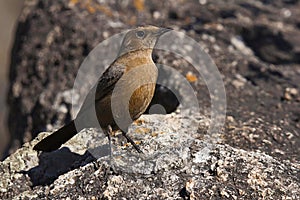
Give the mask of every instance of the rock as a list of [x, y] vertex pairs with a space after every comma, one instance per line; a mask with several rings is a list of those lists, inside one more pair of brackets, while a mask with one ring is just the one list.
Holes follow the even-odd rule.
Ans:
[[285, 89], [284, 98], [286, 100], [292, 100], [292, 98], [297, 96], [298, 94], [298, 90], [295, 88], [287, 88]]
[[[247, 151], [235, 148], [223, 143], [218, 143], [207, 136], [201, 135], [189, 123], [199, 124], [199, 130], [207, 129], [206, 123], [208, 119], [202, 116], [192, 115], [183, 115], [178, 113], [166, 115], [144, 115], [139, 123], [133, 125], [128, 133], [135, 137], [143, 136], [143, 140], [140, 146], [144, 151], [143, 155], [137, 153], [132, 147], [116, 146], [111, 162], [108, 155], [100, 157], [96, 160], [87, 149], [87, 143], [96, 142], [92, 138], [88, 139], [83, 135], [87, 134], [91, 136], [91, 131], [85, 130], [73, 138], [59, 150], [49, 153], [39, 154], [32, 150], [33, 145], [49, 133], [41, 134], [31, 142], [26, 144], [0, 164], [0, 174], [2, 178], [0, 182], [0, 199], [16, 198], [27, 199], [60, 199], [64, 198], [111, 199], [129, 198], [136, 199], [189, 198], [194, 199], [219, 198], [237, 198], [242, 196], [243, 199], [264, 198], [283, 199], [294, 199], [300, 195], [299, 189], [300, 185], [299, 179], [300, 169], [299, 164], [294, 164], [288, 161], [282, 161], [258, 151]], [[140, 131], [141, 127], [151, 131], [147, 133]], [[173, 126], [180, 121], [181, 125]], [[152, 132], [159, 133], [153, 136]], [[80, 151], [85, 149], [84, 154]]]
[[246, 79], [239, 74], [237, 74], [236, 77], [236, 79], [232, 81], [232, 83], [234, 86], [234, 87], [238, 89], [244, 87], [244, 86], [247, 81]]
[[271, 28], [264, 25], [255, 25], [255, 26], [245, 30], [242, 34], [246, 42], [254, 51], [259, 58], [266, 62], [276, 64], [299, 63], [299, 52], [297, 48], [296, 48], [299, 41], [292, 38], [288, 39], [290, 34], [294, 36], [295, 35], [299, 35], [300, 31], [296, 30], [292, 33], [285, 33], [282, 31]]
[[240, 39], [242, 38], [236, 37], [232, 37], [231, 40], [232, 45], [238, 50], [242, 52], [242, 53], [246, 55], [250, 55], [253, 54], [252, 50], [244, 44], [244, 42]]

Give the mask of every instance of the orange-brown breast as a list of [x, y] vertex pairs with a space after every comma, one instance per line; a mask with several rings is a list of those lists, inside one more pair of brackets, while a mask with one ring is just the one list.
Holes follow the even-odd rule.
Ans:
[[118, 117], [122, 118], [122, 116], [129, 112], [131, 119], [134, 120], [141, 116], [140, 115], [144, 113], [151, 101], [154, 94], [155, 86], [157, 78], [158, 73], [157, 68], [152, 59], [152, 50], [142, 50], [144, 51], [132, 52], [127, 54], [121, 57], [116, 60], [116, 64], [126, 66], [126, 70], [122, 77], [118, 81], [114, 89], [113, 100], [110, 96], [102, 100], [97, 107], [101, 109], [98, 110], [102, 113], [98, 118], [101, 126], [104, 127], [108, 125], [115, 126], [115, 122], [114, 117], [111, 110], [111, 106], [115, 107], [114, 114]]
[[133, 120], [137, 119], [140, 115], [144, 113], [151, 101], [153, 97], [158, 73], [157, 68], [152, 59], [152, 49], [147, 49], [149, 50], [138, 51], [131, 53], [133, 54], [128, 54], [126, 61], [126, 73], [127, 75], [126, 80], [127, 84], [124, 88], [124, 91], [127, 90], [126, 92], [132, 92], [129, 103], [129, 111], [130, 115]]

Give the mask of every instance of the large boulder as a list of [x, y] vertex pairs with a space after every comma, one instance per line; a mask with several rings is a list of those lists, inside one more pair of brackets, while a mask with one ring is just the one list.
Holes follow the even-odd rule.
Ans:
[[279, 160], [260, 151], [247, 151], [233, 147], [222, 142], [216, 137], [208, 137], [195, 131], [191, 124], [199, 124], [198, 130], [202, 131], [206, 130], [210, 120], [200, 115], [188, 115], [179, 113], [175, 114], [143, 116], [141, 120], [130, 128], [129, 134], [135, 137], [142, 137], [140, 146], [145, 154], [139, 154], [133, 148], [124, 146], [116, 146], [113, 156], [98, 154], [94, 149], [86, 150], [87, 144], [97, 142], [91, 136], [96, 132], [86, 130], [77, 135], [59, 150], [49, 153], [38, 153], [31, 149], [38, 141], [50, 133], [39, 134], [38, 138], [26, 144], [5, 160], [0, 163], [0, 198], [9, 200], [13, 197], [17, 199], [119, 199], [205, 199], [209, 198], [218, 199], [296, 199], [300, 194], [299, 189], [300, 185], [299, 178], [300, 170], [299, 165], [288, 161]]

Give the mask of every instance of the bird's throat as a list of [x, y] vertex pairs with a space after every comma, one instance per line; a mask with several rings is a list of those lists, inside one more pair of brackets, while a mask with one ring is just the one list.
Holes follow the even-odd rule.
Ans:
[[128, 71], [133, 68], [145, 65], [154, 64], [153, 60], [152, 59], [152, 49], [145, 49], [141, 50], [138, 50], [130, 52], [129, 52], [118, 58], [118, 62], [119, 62], [126, 66], [126, 71]]

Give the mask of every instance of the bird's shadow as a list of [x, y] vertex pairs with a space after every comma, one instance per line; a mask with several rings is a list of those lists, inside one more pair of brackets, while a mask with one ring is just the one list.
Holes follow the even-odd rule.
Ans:
[[91, 162], [96, 160], [88, 150], [82, 155], [75, 153], [71, 152], [69, 148], [64, 147], [55, 151], [47, 153], [43, 152], [38, 156], [39, 160], [39, 165], [30, 169], [27, 171], [23, 171], [20, 173], [26, 174], [30, 177], [33, 187], [41, 185], [43, 186], [52, 184], [59, 176], [79, 167], [83, 166]]

